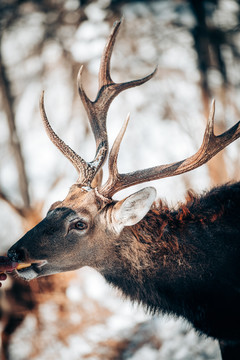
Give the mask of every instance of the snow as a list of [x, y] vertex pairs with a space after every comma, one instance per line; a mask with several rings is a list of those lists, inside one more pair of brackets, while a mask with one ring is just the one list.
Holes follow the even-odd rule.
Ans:
[[[199, 337], [189, 324], [181, 320], [165, 316], [152, 316], [144, 312], [142, 308], [122, 299], [116, 291], [110, 288], [99, 274], [87, 267], [76, 273], [77, 277], [73, 279], [68, 288], [67, 295], [69, 300], [68, 309], [63, 319], [58, 319], [59, 305], [54, 299], [40, 305], [38, 316], [42, 327], [38, 328], [36, 318], [30, 313], [15, 333], [12, 340], [10, 352], [15, 360], [33, 359], [40, 360], [52, 359], [53, 354], [58, 354], [58, 359], [63, 360], [71, 356], [72, 360], [78, 360], [86, 357], [90, 359], [106, 359], [111, 358], [112, 344], [128, 343], [122, 354], [122, 359], [176, 360], [188, 360], [193, 359], [202, 360], [207, 359], [216, 360], [220, 359], [217, 343], [210, 339]], [[70, 328], [71, 333], [65, 337], [60, 335]], [[94, 293], [93, 288], [98, 284], [99, 290]], [[40, 349], [39, 354], [36, 347]], [[91, 295], [95, 296], [94, 300]], [[35, 356], [31, 355], [36, 352]]]
[[[152, 3], [156, 15], [151, 23], [147, 18], [151, 12], [144, 4], [130, 4], [123, 7], [125, 20], [117, 42], [112, 61], [113, 78], [122, 81], [147, 75], [159, 62], [159, 70], [151, 82], [122, 94], [115, 100], [109, 111], [108, 120], [109, 144], [113, 143], [127, 113], [131, 111], [131, 119], [120, 149], [118, 166], [121, 173], [175, 161], [193, 154], [200, 144], [204, 129], [199, 87], [199, 74], [196, 68], [196, 55], [192, 49], [190, 36], [184, 31], [172, 35], [162, 24], [177, 17], [165, 1]], [[38, 313], [30, 312], [12, 337], [10, 350], [11, 358], [15, 360], [82, 359], [99, 360], [113, 359], [117, 347], [123, 359], [132, 360], [219, 360], [220, 355], [217, 343], [213, 340], [201, 337], [184, 321], [163, 316], [153, 317], [145, 313], [142, 308], [123, 299], [121, 295], [111, 288], [97, 272], [87, 268], [75, 272], [75, 277], [68, 282], [64, 300], [56, 295], [39, 305]], [[20, 76], [21, 84], [16, 85], [16, 92], [29, 78], [17, 107], [17, 124], [20, 135], [24, 140], [24, 153], [34, 201], [45, 200], [44, 213], [54, 201], [64, 198], [70, 185], [76, 180], [77, 175], [72, 167], [52, 145], [44, 133], [38, 112], [38, 99], [42, 88], [46, 89], [46, 109], [52, 125], [59, 135], [86, 159], [95, 151], [93, 137], [86, 130], [86, 115], [73, 100], [76, 89], [68, 88], [71, 71], [61, 64], [62, 50], [54, 41], [46, 43], [41, 59], [33, 58], [27, 60]], [[105, 22], [104, 1], [99, 5], [91, 4], [86, 7], [87, 21], [82, 22], [68, 46], [74, 59], [81, 63], [87, 63], [88, 77], [84, 84], [91, 95], [97, 91], [96, 78], [101, 54], [109, 32], [109, 24]], [[33, 36], [38, 43], [43, 35], [42, 18], [38, 13], [16, 32], [5, 35], [3, 39], [3, 49], [5, 62], [14, 67], [33, 46]], [[156, 181], [127, 189], [118, 193], [115, 198], [120, 199], [138, 189], [148, 185], [157, 187], [159, 197], [167, 199], [170, 204], [175, 204], [184, 198], [186, 187], [184, 176]], [[2, 253], [21, 236], [22, 230], [20, 221], [5, 203], [1, 202], [0, 213], [1, 225], [0, 246]], [[15, 166], [9, 155], [1, 159], [1, 183], [11, 192], [13, 198], [18, 200]], [[188, 174], [188, 182], [197, 191], [210, 187], [207, 166]], [[1, 148], [5, 151], [8, 132], [4, 119], [0, 122]], [[48, 70], [42, 85], [33, 76], [41, 71], [43, 64]], [[233, 145], [227, 151], [227, 155], [237, 161], [239, 152], [237, 146]], [[219, 74], [213, 71], [210, 76], [215, 87], [220, 85]], [[133, 55], [126, 41], [128, 37], [132, 38], [137, 51]], [[65, 9], [74, 9], [77, 1], [70, 0], [65, 3]], [[161, 41], [157, 41], [159, 49], [154, 44], [154, 34], [160, 32]], [[55, 177], [60, 177], [57, 186], [49, 192]], [[223, 2], [230, 11], [234, 11], [233, 2]], [[188, 13], [185, 22], [190, 24], [193, 20]], [[234, 114], [230, 114], [228, 123], [233, 122]], [[234, 165], [229, 165], [229, 171], [234, 172]], [[65, 315], [60, 313], [64, 307]], [[20, 71], [15, 69], [14, 76]]]

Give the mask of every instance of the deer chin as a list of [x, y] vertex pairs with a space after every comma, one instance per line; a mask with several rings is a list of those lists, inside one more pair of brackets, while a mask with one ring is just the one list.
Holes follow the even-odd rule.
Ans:
[[14, 271], [15, 275], [16, 275], [24, 280], [29, 281], [33, 279], [43, 275], [42, 273], [45, 273], [44, 268], [44, 267], [47, 263], [47, 260], [40, 260], [42, 261], [38, 261], [31, 263], [31, 265], [27, 267], [25, 267], [21, 269], [17, 269]]

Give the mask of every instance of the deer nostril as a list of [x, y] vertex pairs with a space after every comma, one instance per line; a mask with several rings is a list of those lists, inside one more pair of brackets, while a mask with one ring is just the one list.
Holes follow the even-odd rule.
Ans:
[[26, 260], [26, 254], [24, 249], [22, 248], [18, 249], [10, 249], [7, 254], [7, 255], [11, 260], [15, 262], [24, 261]]
[[7, 255], [12, 261], [17, 262], [18, 260], [18, 256], [16, 250], [9, 250], [7, 254]]

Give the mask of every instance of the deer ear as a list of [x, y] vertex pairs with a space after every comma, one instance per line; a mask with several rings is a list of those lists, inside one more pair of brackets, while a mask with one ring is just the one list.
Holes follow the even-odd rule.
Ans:
[[155, 188], [151, 187], [147, 187], [133, 194], [121, 201], [120, 201], [114, 206], [112, 215], [113, 223], [115, 230], [120, 233], [122, 229], [126, 226], [130, 226], [135, 224], [139, 222], [147, 213], [150, 209], [156, 197], [156, 192]]

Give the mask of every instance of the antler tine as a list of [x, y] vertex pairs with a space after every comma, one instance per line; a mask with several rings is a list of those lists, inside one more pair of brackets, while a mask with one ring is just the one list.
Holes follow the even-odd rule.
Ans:
[[113, 158], [111, 159], [111, 163], [109, 167], [110, 173], [109, 177], [106, 183], [99, 189], [99, 193], [106, 198], [110, 198], [117, 192], [125, 188], [138, 184], [149, 181], [167, 177], [174, 176], [184, 173], [199, 167], [209, 161], [214, 156], [228, 145], [238, 138], [240, 137], [240, 121], [228, 130], [220, 135], [215, 137], [214, 132], [214, 124], [215, 102], [214, 100], [212, 104], [203, 139], [202, 144], [198, 151], [193, 155], [181, 161], [165, 165], [162, 165], [146, 169], [124, 174], [118, 174], [116, 163], [120, 144], [119, 140], [121, 136], [119, 135], [113, 146]]
[[122, 140], [127, 128], [129, 121], [130, 117], [130, 113], [129, 113], [126, 118], [122, 127], [118, 135], [115, 140], [110, 152], [108, 161], [109, 175], [109, 179], [111, 184], [113, 184], [116, 180], [117, 179], [119, 174], [118, 172], [117, 163], [118, 155], [120, 147]]
[[118, 34], [121, 23], [121, 19], [120, 21], [116, 21], [113, 26], [110, 36], [102, 54], [99, 72], [99, 90], [103, 86], [113, 83], [110, 73], [110, 62], [112, 53], [116, 38], [117, 34]]
[[44, 90], [41, 95], [40, 100], [39, 107], [40, 105], [40, 112], [46, 132], [48, 136], [55, 146], [62, 152], [64, 156], [68, 158], [74, 166], [79, 174], [78, 182], [82, 184], [83, 185], [88, 185], [88, 182], [86, 180], [89, 176], [89, 175], [92, 171], [92, 169], [90, 165], [70, 148], [63, 140], [59, 138], [59, 136], [55, 133], [50, 124], [47, 117], [44, 104]]
[[157, 69], [157, 68], [149, 75], [141, 79], [120, 83], [116, 83], [112, 81], [110, 73], [110, 62], [115, 40], [121, 24], [121, 21], [117, 21], [114, 25], [108, 41], [102, 55], [99, 73], [99, 89], [95, 101], [91, 101], [86, 94], [82, 85], [82, 66], [80, 69], [78, 76], [78, 89], [80, 97], [86, 110], [96, 143], [96, 152], [94, 160], [90, 163], [93, 168], [95, 168], [95, 175], [103, 164], [107, 156], [108, 150], [108, 138], [106, 128], [106, 124], [107, 112], [112, 101], [119, 93], [126, 89], [141, 85], [153, 77]]

